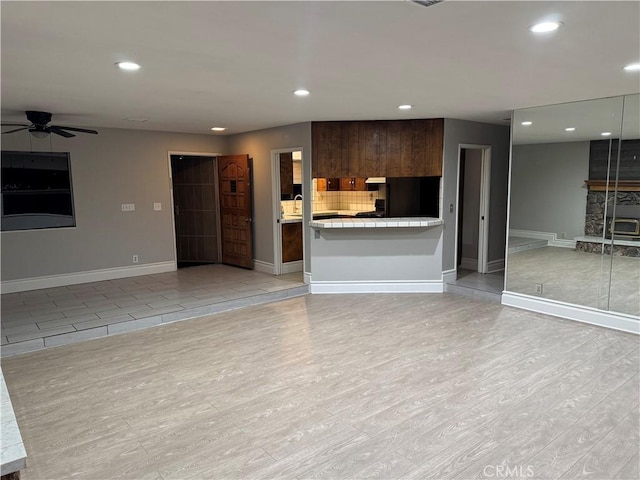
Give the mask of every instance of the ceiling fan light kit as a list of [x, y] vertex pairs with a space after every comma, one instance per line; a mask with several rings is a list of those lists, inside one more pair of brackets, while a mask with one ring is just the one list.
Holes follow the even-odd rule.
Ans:
[[45, 138], [52, 133], [67, 138], [75, 137], [76, 136], [73, 132], [93, 134], [99, 134], [96, 130], [73, 127], [57, 125], [49, 125], [53, 116], [50, 112], [34, 111], [29, 110], [25, 112], [27, 119], [31, 124], [3, 123], [2, 126], [17, 126], [22, 128], [14, 129], [1, 134], [8, 134], [26, 130], [35, 138]]

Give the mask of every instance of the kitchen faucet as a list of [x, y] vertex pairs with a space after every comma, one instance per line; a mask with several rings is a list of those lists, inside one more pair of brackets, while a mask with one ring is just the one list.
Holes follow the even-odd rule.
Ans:
[[297, 194], [294, 198], [294, 209], [295, 213], [299, 213], [300, 211], [299, 207], [298, 209], [298, 204], [296, 203], [298, 199], [302, 200], [303, 198], [301, 194]]

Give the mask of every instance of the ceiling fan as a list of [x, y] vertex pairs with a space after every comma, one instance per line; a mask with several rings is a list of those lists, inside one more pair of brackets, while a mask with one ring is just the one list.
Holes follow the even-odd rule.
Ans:
[[66, 138], [77, 136], [69, 132], [75, 132], [93, 134], [99, 134], [95, 130], [56, 125], [49, 125], [52, 118], [52, 114], [48, 112], [32, 111], [26, 111], [26, 116], [30, 124], [12, 123], [2, 123], [1, 126], [17, 126], [22, 127], [4, 132], [1, 134], [7, 134], [16, 132], [26, 130], [37, 138], [43, 138], [52, 133], [59, 135]]

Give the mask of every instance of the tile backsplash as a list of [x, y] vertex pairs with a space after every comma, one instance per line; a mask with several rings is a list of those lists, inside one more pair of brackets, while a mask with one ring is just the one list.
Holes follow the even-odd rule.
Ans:
[[[371, 211], [375, 210], [375, 200], [379, 198], [384, 198], [384, 191], [358, 191], [354, 192], [340, 191], [317, 191], [317, 180], [313, 179], [313, 211], [330, 211], [339, 210], [362, 211]], [[289, 200], [281, 202], [282, 207], [285, 214], [300, 213], [302, 210], [302, 200], [297, 201]]]
[[[385, 198], [385, 192], [384, 185], [380, 186], [378, 191], [317, 191], [317, 180], [313, 178], [313, 194], [312, 203], [314, 212], [323, 211], [348, 210], [351, 211], [371, 211], [375, 210], [375, 200]], [[293, 200], [280, 202], [286, 214], [299, 213], [303, 210], [302, 200], [293, 201]], [[439, 201], [440, 213], [440, 218], [442, 218], [443, 204], [443, 192], [442, 181], [440, 181]]]

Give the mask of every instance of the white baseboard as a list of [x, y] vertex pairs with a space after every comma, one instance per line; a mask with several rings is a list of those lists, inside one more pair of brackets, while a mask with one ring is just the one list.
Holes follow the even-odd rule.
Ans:
[[354, 293], [444, 293], [444, 285], [442, 281], [419, 281], [413, 282], [409, 281], [405, 282], [373, 281], [369, 282], [365, 281], [344, 282], [332, 281], [325, 282], [312, 280], [310, 284], [310, 293], [315, 294], [331, 294]]
[[556, 232], [542, 232], [526, 230], [517, 230], [511, 229], [509, 232], [509, 236], [514, 236], [519, 237], [539, 239], [543, 240], [547, 240], [549, 246], [575, 249], [576, 244], [576, 240], [562, 239], [558, 239]]
[[461, 258], [461, 260], [460, 267], [464, 269], [476, 271], [478, 270], [478, 259], [466, 258]]
[[457, 278], [457, 269], [450, 269], [452, 270], [447, 270], [442, 272], [442, 282], [443, 284], [450, 283], [454, 282]]
[[303, 276], [303, 280], [305, 284], [309, 285], [311, 282], [311, 273], [309, 272], [304, 272]]
[[502, 295], [502, 304], [505, 305], [572, 320], [631, 333], [640, 334], [640, 318], [633, 316], [615, 312], [607, 311], [535, 297], [528, 295], [505, 291]]
[[487, 267], [487, 273], [493, 273], [504, 270], [505, 268], [505, 259], [498, 259], [500, 260], [496, 260], [488, 262]]
[[301, 272], [303, 269], [303, 261], [301, 260], [299, 261], [298, 261], [283, 263], [281, 267], [281, 274], [286, 274], [290, 273]]
[[270, 274], [274, 275], [274, 267], [273, 263], [270, 263], [254, 259], [254, 269], [261, 272]]
[[137, 276], [175, 271], [177, 268], [175, 261], [168, 261], [134, 266], [120, 267], [56, 275], [26, 278], [27, 279], [1, 281], [1, 287], [2, 293], [13, 293], [55, 287], [73, 285], [85, 283]]

